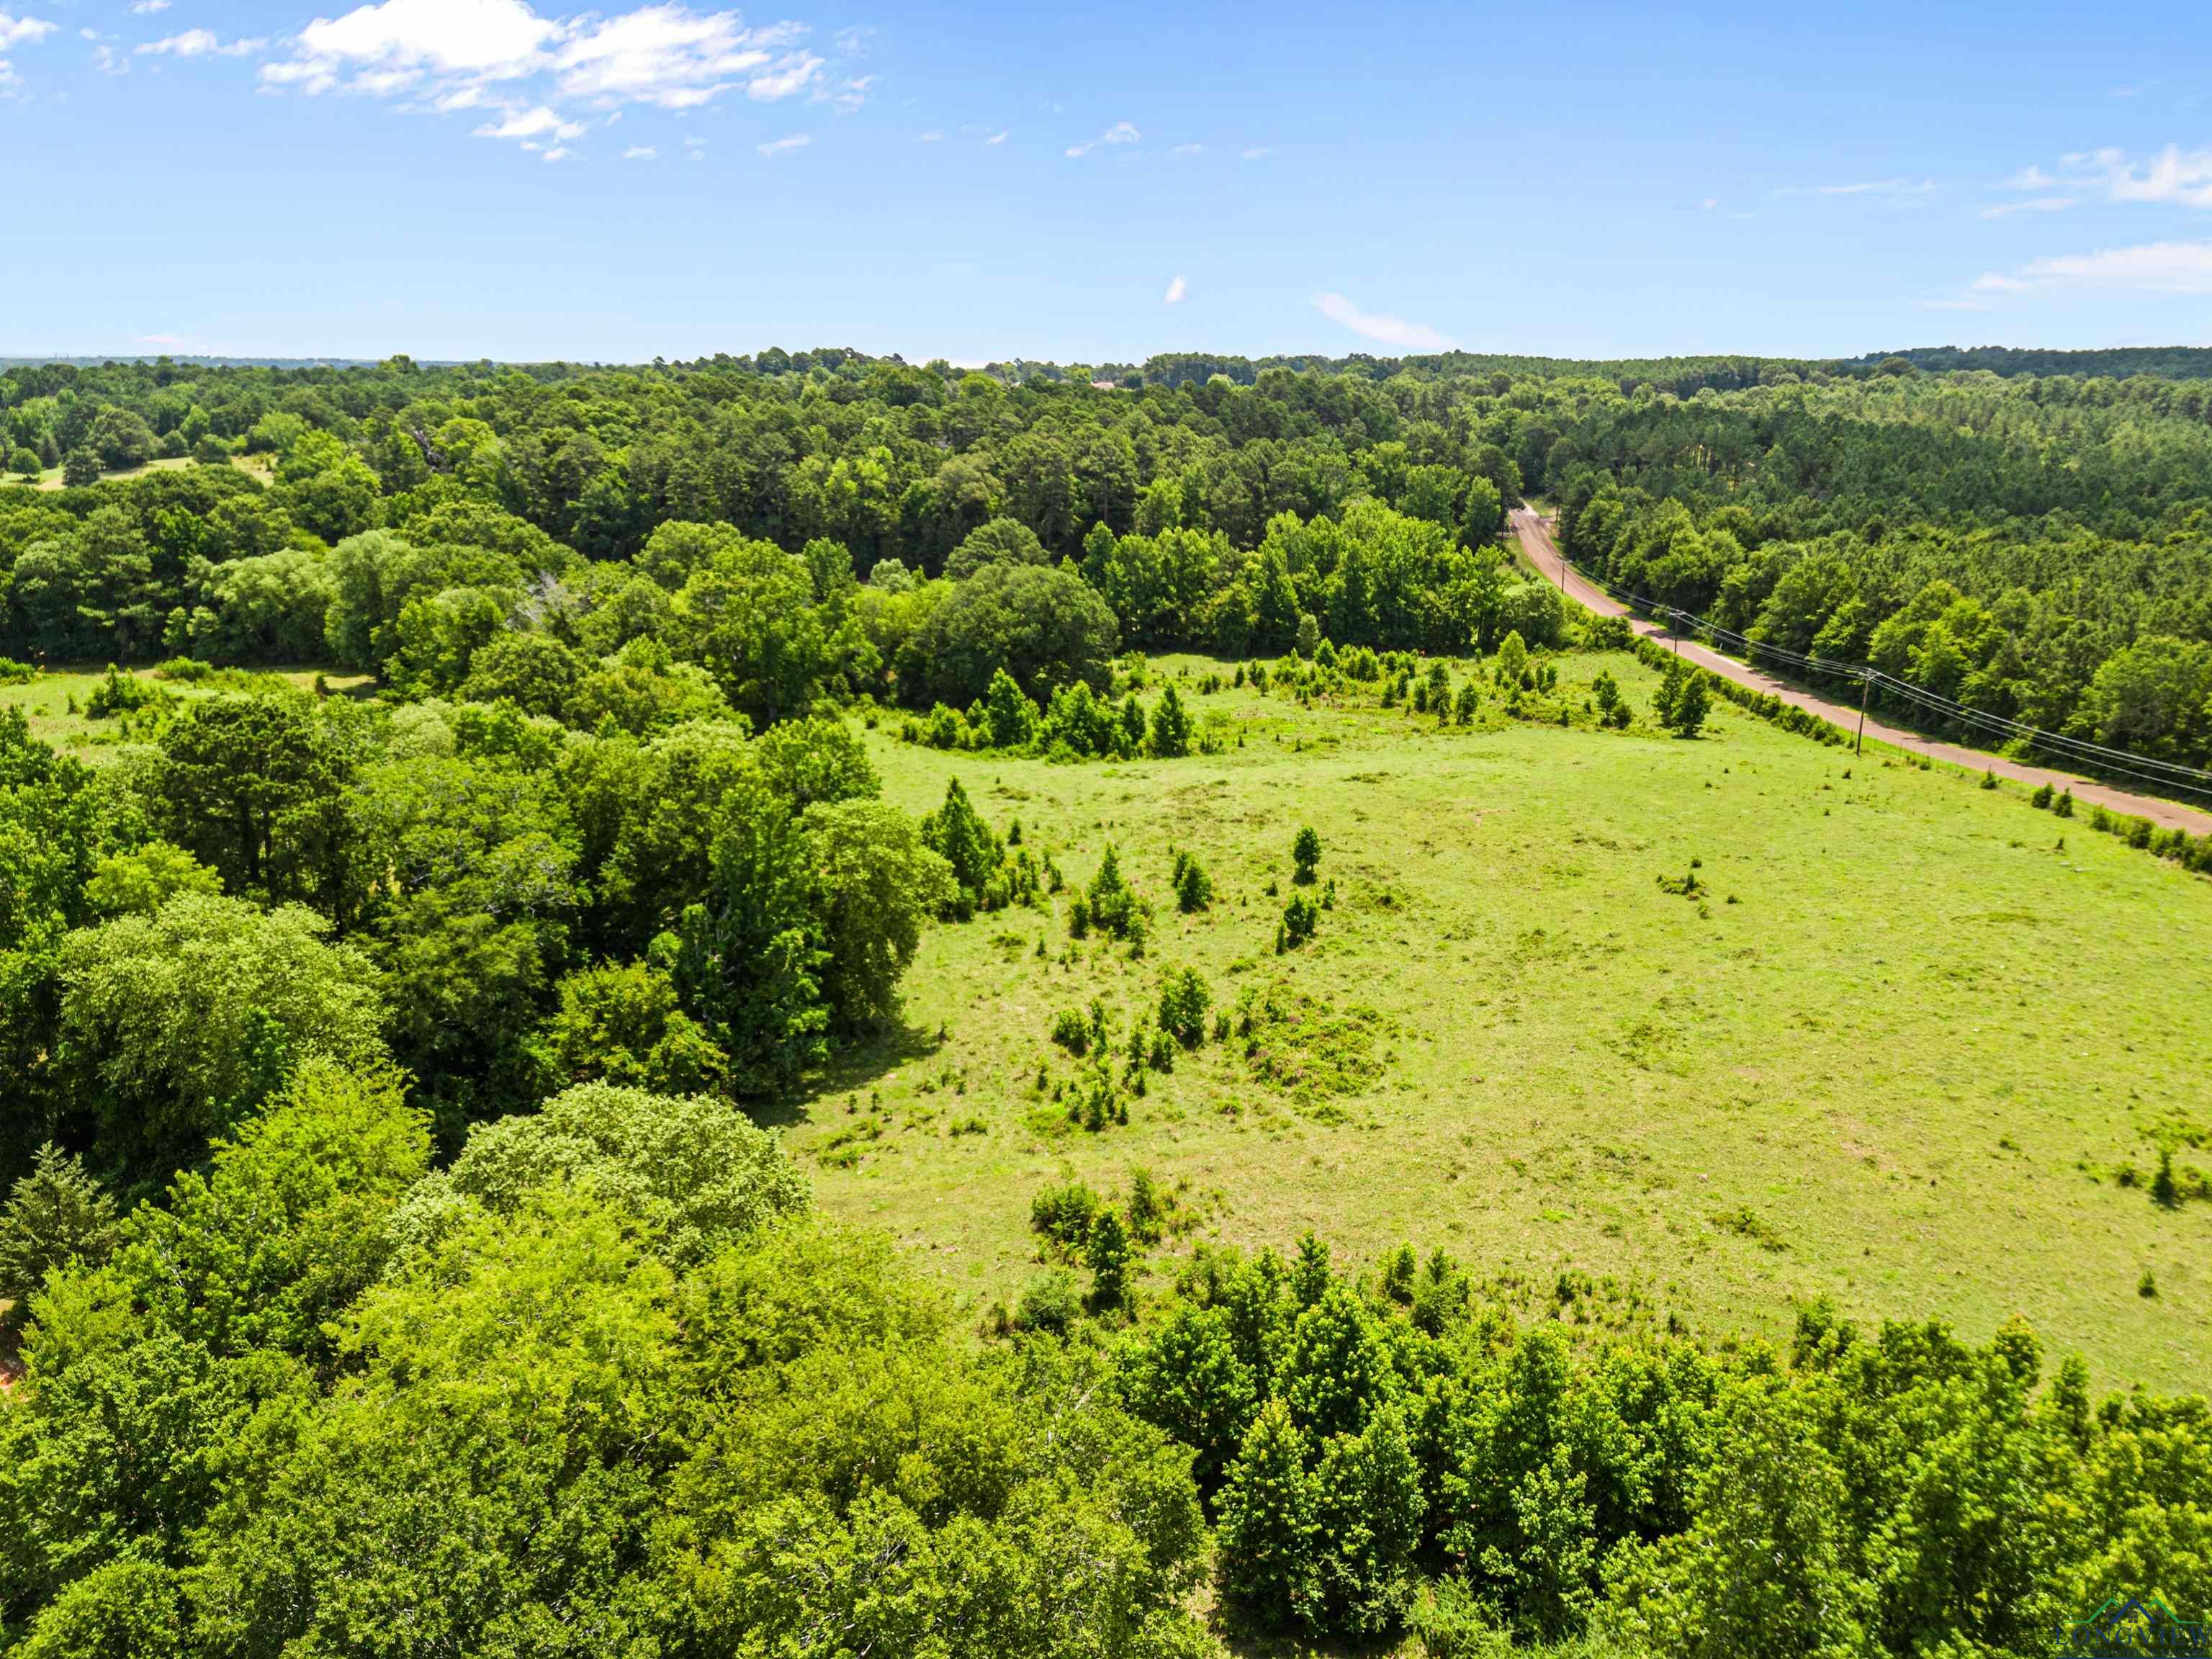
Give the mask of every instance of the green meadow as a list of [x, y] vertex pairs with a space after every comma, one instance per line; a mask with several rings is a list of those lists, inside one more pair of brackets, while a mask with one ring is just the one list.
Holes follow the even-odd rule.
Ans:
[[[982, 1314], [1039, 1271], [1030, 1198], [1069, 1176], [1123, 1190], [1136, 1169], [1183, 1195], [1195, 1237], [1285, 1248], [1309, 1228], [1358, 1261], [1404, 1241], [1449, 1249], [1501, 1293], [1589, 1319], [1675, 1319], [1717, 1337], [1784, 1334], [1796, 1304], [1823, 1295], [1860, 1319], [1939, 1317], [1978, 1341], [2015, 1313], [2112, 1385], [2200, 1386], [2212, 1356], [2212, 1203], [2160, 1209], [2147, 1191], [2161, 1143], [2185, 1170], [2212, 1162], [2206, 1042], [2212, 1005], [2212, 884], [1958, 774], [1789, 736], [1719, 701], [1702, 738], [1520, 724], [1496, 710], [1464, 730], [1359, 696], [1332, 707], [1197, 685], [1228, 665], [1170, 658], [1152, 669], [1237, 733], [1220, 754], [1108, 765], [933, 750], [900, 741], [889, 718], [869, 738], [890, 801], [921, 812], [957, 777], [986, 817], [1064, 874], [1057, 896], [932, 930], [908, 979], [907, 1032], [854, 1054], [785, 1121], [826, 1209], [884, 1227]], [[1127, 1121], [1085, 1130], [1069, 1109], [1085, 1066], [1050, 1039], [1055, 1015], [1102, 1003], [1120, 1039], [1182, 965], [1197, 968], [1233, 1025], [1124, 1098]], [[1068, 903], [1110, 845], [1155, 914], [1146, 950], [1069, 935]], [[1277, 954], [1295, 832], [1315, 828], [1333, 898], [1311, 944]], [[1563, 659], [1571, 702], [1602, 668], [1647, 712], [1657, 678], [1625, 656]], [[1210, 909], [1181, 915], [1169, 885], [1176, 851], [1194, 854], [1216, 884]]]

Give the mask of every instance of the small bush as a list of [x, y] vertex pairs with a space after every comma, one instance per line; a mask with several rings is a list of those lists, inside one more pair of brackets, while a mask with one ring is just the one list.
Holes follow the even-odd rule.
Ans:
[[1073, 1274], [1055, 1267], [1031, 1279], [1023, 1289], [1012, 1319], [1016, 1329], [1062, 1335], [1081, 1319], [1083, 1312], [1083, 1294]]
[[1294, 840], [1292, 853], [1295, 868], [1293, 878], [1294, 883], [1300, 885], [1310, 884], [1316, 880], [1317, 869], [1322, 854], [1322, 845], [1316, 832], [1310, 826], [1301, 828]]
[[1050, 1032], [1051, 1042], [1079, 1059], [1089, 1053], [1091, 1042], [1091, 1024], [1083, 1013], [1074, 1009], [1064, 1009], [1055, 1016]]
[[1278, 955], [1298, 948], [1313, 938], [1318, 922], [1319, 908], [1310, 897], [1295, 894], [1285, 906], [1279, 928], [1276, 943]]
[[1103, 1205], [1098, 1194], [1079, 1179], [1040, 1191], [1032, 1200], [1030, 1229], [1070, 1251], [1080, 1248], [1088, 1238], [1095, 1218]]

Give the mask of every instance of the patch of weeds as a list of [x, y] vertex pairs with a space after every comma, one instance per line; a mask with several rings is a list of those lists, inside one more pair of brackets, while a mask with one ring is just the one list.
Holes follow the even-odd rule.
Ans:
[[1276, 1088], [1308, 1112], [1328, 1121], [1334, 1111], [1333, 1103], [1372, 1088], [1384, 1076], [1387, 1062], [1378, 1052], [1378, 1040], [1390, 1032], [1389, 1023], [1376, 1010], [1359, 1005], [1341, 1011], [1278, 978], [1264, 988], [1248, 988], [1239, 999], [1235, 1024], [1248, 1068], [1255, 1079]]

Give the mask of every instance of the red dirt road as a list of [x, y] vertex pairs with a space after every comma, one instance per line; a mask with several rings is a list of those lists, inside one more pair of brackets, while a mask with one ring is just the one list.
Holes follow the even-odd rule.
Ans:
[[[1530, 508], [1516, 508], [1510, 516], [1528, 564], [1574, 601], [1598, 615], [1626, 617], [1637, 633], [1677, 649], [1683, 658], [1741, 685], [1772, 695], [1851, 732], [1857, 729], [1858, 708], [1826, 702], [1686, 638], [1680, 639], [1658, 624], [1630, 616], [1628, 610], [1569, 567], [1556, 546], [1547, 522]], [[2212, 834], [2212, 813], [2157, 798], [2130, 793], [2074, 774], [2025, 764], [1964, 746], [1933, 740], [1888, 726], [1869, 715], [1864, 726], [1867, 737], [1901, 750], [2029, 785], [2070, 788], [2076, 799], [2197, 835]]]

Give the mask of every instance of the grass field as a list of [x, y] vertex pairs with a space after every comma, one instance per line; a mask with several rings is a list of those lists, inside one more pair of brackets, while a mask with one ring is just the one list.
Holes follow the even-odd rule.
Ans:
[[[88, 698], [106, 676], [105, 666], [43, 673], [24, 684], [0, 686], [0, 705], [22, 708], [32, 736], [93, 765], [101, 764], [137, 738], [139, 719], [88, 719], [82, 712]], [[275, 669], [270, 672], [303, 689], [311, 687], [320, 672], [331, 690], [343, 691], [368, 684], [368, 677], [304, 667]], [[132, 671], [132, 677], [159, 686], [181, 701], [191, 701], [223, 690], [222, 684], [199, 685], [167, 681], [143, 669]]]
[[[195, 464], [187, 458], [166, 458], [155, 459], [142, 466], [104, 472], [101, 482], [124, 481], [154, 472], [183, 471]], [[64, 468], [58, 466], [44, 470], [34, 483], [10, 475], [0, 479], [0, 486], [9, 485], [56, 492], [64, 488]], [[231, 464], [264, 483], [273, 481], [275, 457], [264, 454], [234, 457]]]
[[[1062, 899], [933, 930], [909, 977], [908, 1036], [854, 1055], [790, 1120], [791, 1137], [832, 1213], [886, 1226], [964, 1296], [1010, 1300], [1036, 1267], [1029, 1198], [1068, 1172], [1118, 1188], [1135, 1166], [1188, 1188], [1205, 1237], [1286, 1246], [1309, 1227], [1359, 1261], [1402, 1241], [1444, 1245], [1498, 1284], [1548, 1302], [1563, 1273], [1582, 1273], [1716, 1334], [1786, 1332], [1793, 1302], [1824, 1293], [1863, 1318], [1941, 1316], [1978, 1340], [2019, 1312], [2057, 1350], [2083, 1352], [2103, 1382], [2201, 1386], [2212, 1357], [2212, 1203], [2163, 1211], [2117, 1171], [2154, 1166], [2153, 1138], [2212, 1126], [2212, 884], [1953, 774], [1838, 751], [1765, 726], [1722, 702], [1701, 740], [1528, 726], [1447, 732], [1401, 710], [1315, 708], [1233, 690], [1195, 700], [1232, 714], [1244, 743], [1216, 757], [1075, 767], [870, 740], [891, 800], [926, 811], [958, 776], [987, 816], [1084, 884], [1109, 842], [1157, 916], [1146, 960], [1091, 939], [1071, 949]], [[1218, 1006], [1278, 981], [1300, 1020], [1265, 1027], [1256, 1060], [1239, 1039], [1208, 1043], [1129, 1103], [1128, 1123], [1086, 1133], [1036, 1082], [1078, 1072], [1047, 1036], [1058, 1009], [1152, 1004], [1165, 969], [1188, 963], [1206, 975]], [[1306, 949], [1278, 957], [1273, 939], [1299, 824], [1318, 830], [1336, 900]], [[1218, 888], [1210, 912], [1179, 916], [1167, 887], [1173, 848], [1194, 851]], [[1620, 657], [1566, 659], [1570, 682], [1607, 667], [1645, 709], [1655, 677]], [[1698, 860], [1702, 896], [1663, 890]]]

